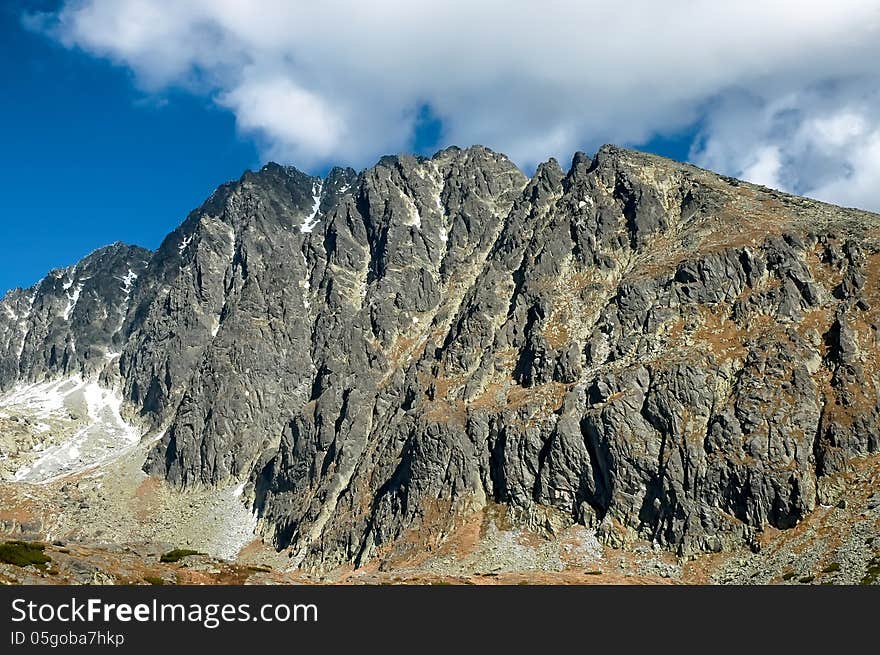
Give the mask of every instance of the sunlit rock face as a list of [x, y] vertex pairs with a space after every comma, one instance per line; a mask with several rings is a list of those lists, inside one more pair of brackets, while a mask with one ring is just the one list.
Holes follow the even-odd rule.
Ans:
[[52, 273], [34, 289], [10, 293], [0, 304], [0, 387], [74, 374], [101, 378], [122, 393], [124, 420], [165, 432], [145, 462], [145, 470], [184, 489], [245, 482], [243, 495], [256, 509], [264, 534], [302, 566], [320, 568], [368, 559], [414, 532], [441, 540], [460, 517], [496, 503], [506, 506], [512, 519], [554, 531], [575, 522], [590, 526], [611, 546], [645, 538], [685, 554], [750, 543], [764, 527], [791, 528], [823, 501], [823, 480], [880, 447], [878, 337], [880, 290], [880, 216], [793, 197], [657, 157], [605, 146], [593, 158], [577, 153], [567, 171], [551, 159], [529, 179], [504, 156], [480, 147], [444, 150], [431, 158], [386, 157], [364, 172], [334, 168], [324, 180], [274, 163], [221, 187], [152, 253], [116, 245], [69, 270]]

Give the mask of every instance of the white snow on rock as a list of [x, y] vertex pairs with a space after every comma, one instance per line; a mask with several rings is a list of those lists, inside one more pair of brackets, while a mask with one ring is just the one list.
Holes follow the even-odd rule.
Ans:
[[[64, 312], [64, 319], [69, 320], [79, 300], [83, 288], [83, 284], [77, 284], [73, 289], [72, 293], [67, 293], [68, 300], [68, 304]], [[65, 289], [69, 289], [71, 285], [65, 285]]]
[[313, 207], [310, 216], [301, 224], [300, 229], [302, 233], [310, 233], [319, 222], [318, 216], [321, 199], [321, 194], [323, 186], [323, 180], [313, 183]]
[[180, 256], [182, 255], [187, 248], [191, 242], [193, 238], [193, 233], [183, 238], [178, 248]]
[[[90, 469], [116, 458], [136, 445], [140, 438], [140, 431], [122, 419], [121, 412], [122, 396], [116, 391], [104, 388], [94, 382], [75, 377], [48, 382], [18, 385], [0, 398], [0, 406], [46, 420], [70, 420], [70, 414], [80, 414], [85, 409], [84, 425], [58, 443], [53, 440], [37, 446], [40, 456], [34, 462], [19, 469], [13, 478], [18, 482], [44, 483], [60, 477]], [[46, 433], [52, 429], [39, 430]]]
[[129, 268], [127, 273], [121, 280], [123, 284], [123, 291], [128, 295], [130, 294], [134, 284], [138, 277], [138, 275], [136, 274]]
[[63, 410], [65, 405], [65, 399], [81, 389], [84, 385], [80, 378], [68, 378], [46, 382], [17, 385], [0, 398], [0, 406], [11, 409], [25, 412], [38, 418], [50, 418]]
[[419, 210], [414, 201], [406, 194], [401, 191], [398, 192], [406, 207], [408, 215], [408, 219], [405, 224], [411, 227], [420, 228], [422, 220]]

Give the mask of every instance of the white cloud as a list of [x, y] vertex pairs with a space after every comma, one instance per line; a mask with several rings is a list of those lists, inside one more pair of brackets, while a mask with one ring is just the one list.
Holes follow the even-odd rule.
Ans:
[[741, 177], [752, 182], [770, 187], [779, 187], [783, 186], [780, 180], [780, 172], [782, 168], [781, 154], [779, 146], [769, 145], [758, 148], [753, 154], [753, 161], [741, 172]]
[[702, 138], [691, 152], [692, 159], [698, 164], [758, 183], [839, 204], [880, 210], [880, 77], [858, 76], [782, 94], [765, 93], [765, 97], [729, 98], [709, 110]]
[[231, 91], [220, 96], [217, 102], [235, 112], [241, 130], [260, 133], [270, 126], [273, 139], [270, 148], [283, 148], [280, 153], [281, 158], [290, 157], [297, 160], [297, 155], [307, 160], [331, 157], [337, 145], [344, 137], [344, 122], [322, 98], [297, 86], [291, 79], [282, 76], [264, 80], [246, 79]]
[[880, 127], [876, 121], [870, 132], [866, 131], [862, 136], [853, 139], [846, 153], [839, 158], [844, 162], [842, 174], [824, 182], [817, 186], [804, 190], [804, 193], [822, 200], [848, 206], [867, 208], [880, 212]]
[[743, 0], [734, 4], [708, 0], [633, 1], [627, 4], [593, 0], [453, 0], [435, 1], [153, 0], [68, 0], [56, 15], [44, 16], [43, 27], [63, 43], [132, 68], [144, 89], [157, 90], [176, 85], [208, 95], [235, 113], [241, 129], [256, 136], [269, 156], [306, 165], [332, 162], [365, 165], [384, 153], [408, 148], [420, 106], [428, 103], [443, 122], [445, 143], [483, 143], [506, 153], [527, 168], [551, 155], [567, 159], [574, 150], [607, 141], [632, 144], [700, 122], [704, 130], [693, 159], [732, 174], [750, 174], [787, 188], [831, 194], [832, 199], [852, 198], [880, 209], [880, 197], [857, 167], [877, 164], [875, 148], [861, 142], [877, 132], [878, 99], [859, 95], [859, 89], [880, 87], [880, 3], [876, 0]]

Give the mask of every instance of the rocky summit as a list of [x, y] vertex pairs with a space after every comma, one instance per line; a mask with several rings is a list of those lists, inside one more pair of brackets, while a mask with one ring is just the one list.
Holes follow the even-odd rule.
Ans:
[[[321, 571], [440, 548], [476, 515], [504, 516], [506, 524], [553, 537], [578, 526], [598, 538], [597, 547], [627, 550], [640, 542], [669, 555], [758, 551], [766, 535], [796, 531], [810, 516], [840, 502], [852, 471], [875, 465], [880, 437], [880, 216], [797, 197], [654, 156], [604, 145], [594, 157], [576, 153], [567, 171], [551, 158], [529, 178], [504, 156], [479, 147], [445, 149], [432, 157], [388, 156], [363, 173], [335, 167], [324, 179], [273, 163], [220, 187], [152, 252], [119, 244], [97, 251], [72, 268], [54, 271], [32, 289], [11, 291], [0, 303], [0, 391], [13, 401], [31, 386], [72, 379], [86, 395], [83, 415], [97, 416], [103, 405], [89, 401], [89, 382], [114, 392], [119, 415], [140, 437], [138, 469], [184, 498], [235, 486], [237, 502], [255, 515], [256, 533], [300, 570]], [[75, 466], [8, 471], [23, 486], [39, 469], [74, 477], [91, 465], [78, 445]], [[101, 467], [114, 466], [112, 444], [102, 451]]]

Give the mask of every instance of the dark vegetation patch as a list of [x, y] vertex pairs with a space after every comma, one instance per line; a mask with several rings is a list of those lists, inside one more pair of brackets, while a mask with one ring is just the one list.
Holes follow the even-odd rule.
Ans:
[[44, 553], [45, 545], [39, 543], [19, 541], [8, 541], [0, 545], [0, 562], [22, 567], [26, 567], [32, 565], [43, 569], [52, 559]]
[[174, 549], [160, 556], [160, 562], [165, 563], [175, 563], [186, 557], [203, 554], [198, 551], [187, 549]]

